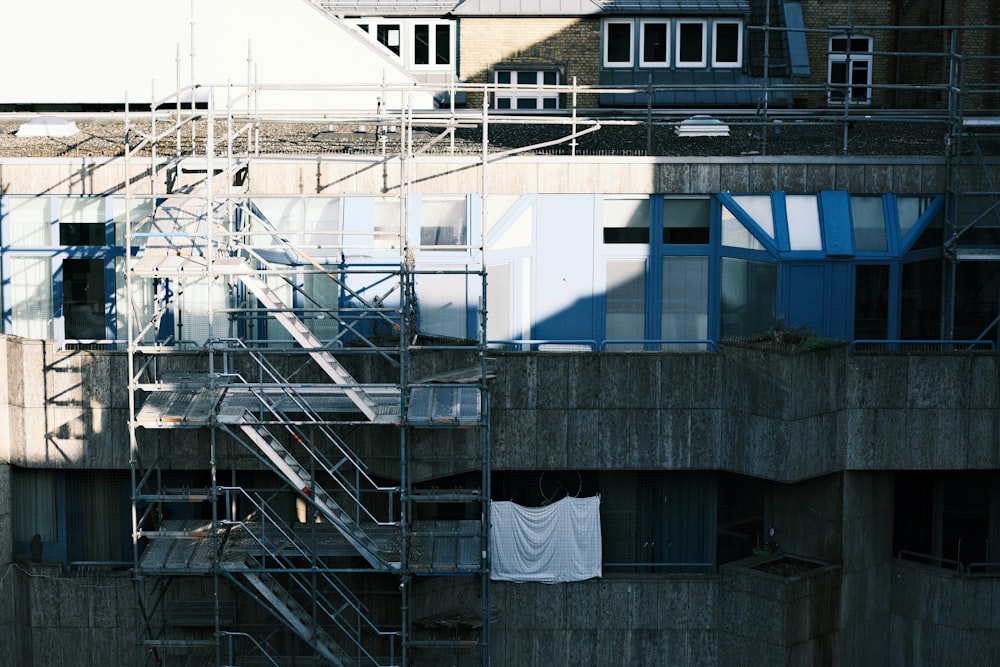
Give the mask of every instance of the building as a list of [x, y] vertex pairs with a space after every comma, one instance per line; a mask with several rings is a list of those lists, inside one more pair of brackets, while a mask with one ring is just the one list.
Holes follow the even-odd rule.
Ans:
[[[0, 450], [0, 656], [9, 664], [562, 664], [990, 664], [1000, 657], [996, 596], [1000, 415], [996, 263], [996, 116], [986, 111], [993, 96], [991, 26], [944, 27], [950, 48], [890, 54], [925, 63], [926, 89], [898, 89], [881, 43], [907, 43], [918, 30], [868, 27], [870, 61], [832, 48], [843, 26], [801, 3], [807, 54], [818, 38], [830, 45], [803, 76], [790, 108], [715, 106], [700, 120], [687, 109], [568, 105], [576, 91], [600, 104], [610, 88], [597, 61], [592, 84], [538, 83], [535, 111], [520, 108], [496, 58], [476, 68], [494, 77], [450, 86], [467, 108], [434, 105], [279, 112], [263, 103], [248, 110], [240, 87], [204, 85], [204, 109], [170, 105], [155, 114], [130, 109], [75, 139], [39, 138], [0, 157], [0, 274], [4, 320], [0, 392], [9, 438]], [[412, 3], [406, 31], [369, 21], [366, 31], [387, 48], [425, 33], [465, 44], [477, 20]], [[584, 19], [592, 37], [666, 24], [644, 12]], [[371, 88], [401, 99], [412, 86], [438, 96], [442, 81], [414, 79]], [[849, 73], [850, 91], [830, 99], [825, 75]], [[525, 524], [567, 540], [524, 541]], [[588, 155], [592, 141], [607, 134], [612, 154]], [[874, 21], [897, 5], [862, 2]], [[907, 26], [926, 8], [914, 2], [897, 24]], [[530, 524], [508, 503], [546, 513]], [[703, 34], [726, 35], [727, 10]], [[754, 6], [739, 4], [741, 20], [750, 35]], [[505, 562], [511, 543], [533, 556]], [[558, 520], [566, 497], [576, 516]]]

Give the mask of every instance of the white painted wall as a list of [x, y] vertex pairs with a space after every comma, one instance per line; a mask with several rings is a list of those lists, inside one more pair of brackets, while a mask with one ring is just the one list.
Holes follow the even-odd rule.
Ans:
[[[2, 11], [0, 103], [119, 103], [126, 101], [144, 103], [173, 96], [178, 84], [188, 86], [194, 80], [204, 88], [198, 96], [203, 99], [209, 86], [215, 88], [217, 106], [226, 103], [228, 84], [243, 86], [254, 77], [263, 86], [311, 85], [328, 87], [361, 84], [373, 86], [369, 91], [310, 93], [271, 90], [260, 98], [260, 106], [270, 109], [302, 110], [319, 108], [375, 110], [381, 83], [404, 84], [408, 79], [404, 71], [353, 34], [351, 29], [328, 17], [306, 0], [44, 0], [6, 3]], [[413, 97], [414, 107], [432, 106], [430, 93]], [[403, 98], [398, 94], [385, 98], [388, 107], [399, 107]]]

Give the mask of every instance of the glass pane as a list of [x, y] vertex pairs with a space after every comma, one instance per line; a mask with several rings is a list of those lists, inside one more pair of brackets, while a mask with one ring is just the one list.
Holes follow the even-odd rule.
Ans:
[[11, 237], [7, 244], [14, 247], [35, 246], [47, 247], [52, 245], [52, 223], [55, 217], [52, 208], [52, 199], [48, 197], [8, 197], [8, 220]]
[[430, 64], [430, 34], [428, 25], [416, 25], [414, 28], [414, 48], [413, 63], [417, 65], [425, 65]]
[[663, 243], [668, 244], [707, 244], [710, 240], [710, 221], [711, 203], [709, 198], [675, 199], [668, 199], [663, 201]]
[[13, 540], [20, 542], [30, 542], [35, 534], [39, 535], [43, 542], [53, 542], [58, 541], [55, 472], [44, 470], [25, 470], [14, 467], [11, 479], [12, 488]]
[[643, 61], [646, 63], [666, 63], [667, 59], [667, 47], [668, 25], [665, 23], [643, 23]]
[[489, 315], [487, 321], [487, 337], [491, 340], [509, 340], [513, 335], [511, 317], [511, 264], [501, 264], [488, 266], [487, 301], [489, 305]]
[[402, 230], [401, 203], [398, 198], [376, 199], [374, 205], [374, 229], [375, 235], [374, 244], [375, 248], [394, 248], [401, 247]]
[[517, 100], [516, 108], [524, 110], [537, 109], [538, 107], [538, 99], [534, 97], [518, 97]]
[[465, 245], [467, 241], [466, 229], [467, 225], [467, 212], [465, 199], [450, 199], [448, 200], [424, 200], [421, 205], [421, 222], [420, 226], [421, 240], [421, 245]]
[[303, 276], [303, 283], [304, 291], [310, 297], [305, 302], [305, 308], [300, 315], [308, 327], [321, 341], [326, 342], [335, 339], [339, 331], [339, 324], [336, 318], [340, 296], [340, 284], [330, 276], [337, 276], [338, 266], [326, 266], [325, 269], [330, 273], [308, 273]]
[[611, 63], [630, 63], [632, 59], [631, 48], [631, 31], [632, 27], [631, 23], [608, 23], [606, 26], [606, 62]]
[[[645, 284], [646, 262], [645, 258], [635, 259], [607, 260], [606, 314], [605, 335], [606, 340], [641, 340], [645, 338]], [[643, 350], [642, 344], [614, 345], [613, 350]]]
[[544, 85], [558, 85], [558, 71], [543, 71]]
[[508, 96], [509, 97], [497, 97], [496, 102], [496, 108], [501, 109], [512, 109], [512, 98]]
[[605, 198], [603, 204], [603, 233], [605, 243], [648, 243], [650, 222], [649, 213], [649, 198], [637, 199], [627, 199]]
[[450, 25], [440, 24], [435, 26], [435, 64], [442, 65], [446, 65], [450, 63]]
[[[453, 274], [419, 274], [414, 277], [419, 314], [420, 332], [425, 335], [444, 336], [464, 341], [467, 335], [467, 320], [468, 288], [466, 276]], [[430, 271], [436, 267], [427, 267]]]
[[704, 49], [703, 45], [704, 25], [701, 23], [682, 23], [679, 24], [679, 40], [678, 58], [680, 63], [701, 63], [703, 60]]
[[517, 71], [517, 85], [537, 85], [538, 72], [534, 71]]
[[558, 101], [556, 98], [548, 97], [542, 100], [544, 109], [554, 109], [558, 108]]
[[496, 73], [496, 83], [504, 85], [509, 85], [512, 80], [512, 72], [508, 70], [498, 70]]
[[739, 46], [740, 37], [739, 24], [733, 23], [715, 23], [715, 59], [716, 63], [738, 63], [740, 59]]
[[68, 339], [106, 339], [106, 330], [104, 268], [104, 260], [82, 259], [67, 259], [62, 262], [63, 307], [65, 336]]
[[764, 250], [763, 246], [736, 217], [724, 204], [721, 209], [722, 244], [726, 246], [742, 248]]
[[884, 265], [857, 265], [855, 276], [855, 304], [854, 339], [886, 340], [888, 334], [889, 280], [889, 267]]
[[942, 260], [937, 258], [931, 260], [904, 264], [902, 274], [902, 296], [900, 314], [901, 339], [935, 340], [940, 335], [941, 319], [940, 321]]
[[773, 264], [723, 257], [721, 261], [721, 337], [747, 336], [764, 333], [774, 324], [775, 312], [777, 276], [777, 267]]
[[107, 219], [105, 204], [106, 200], [100, 196], [90, 198], [73, 198], [60, 200], [59, 225], [60, 245], [71, 245], [102, 246], [107, 245], [106, 236], [106, 225]]
[[883, 252], [887, 251], [887, 241], [882, 199], [880, 196], [850, 196], [855, 246], [856, 251]]
[[923, 214], [934, 200], [934, 197], [920, 196], [899, 196], [897, 199], [897, 208], [899, 227], [899, 235], [901, 240], [905, 240], [906, 236], [913, 228]]
[[377, 41], [387, 48], [392, 52], [398, 56], [400, 53], [400, 26], [396, 24], [394, 25], [378, 25], [376, 32]]
[[823, 246], [818, 211], [817, 199], [815, 195], [787, 195], [785, 199], [788, 227], [790, 250], [822, 250]]
[[51, 260], [47, 258], [23, 257], [11, 257], [11, 261], [12, 334], [26, 338], [39, 339], [53, 339], [53, 310]]
[[771, 240], [775, 239], [771, 196], [766, 195], [750, 195], [746, 196], [733, 196], [734, 200], [766, 234]]
[[[663, 257], [661, 330], [660, 337], [664, 339], [687, 340], [705, 340], [708, 336], [708, 292], [709, 266], [708, 257], [691, 256], [691, 257]], [[672, 349], [669, 344], [662, 349]], [[692, 349], [688, 346], [680, 349]]]

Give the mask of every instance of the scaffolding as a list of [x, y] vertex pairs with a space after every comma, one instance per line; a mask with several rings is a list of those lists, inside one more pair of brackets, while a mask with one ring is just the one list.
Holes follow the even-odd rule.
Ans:
[[[452, 85], [450, 93], [481, 94], [483, 109], [420, 111], [404, 104], [324, 120], [375, 127], [385, 164], [398, 164], [400, 188], [378, 200], [386, 212], [371, 228], [354, 224], [346, 208], [329, 220], [303, 199], [301, 217], [275, 215], [274, 196], [251, 187], [262, 121], [277, 119], [256, 107], [263, 86], [225, 87], [227, 100], [217, 112], [218, 87], [209, 89], [205, 109], [179, 100], [195, 98], [194, 87], [152, 104], [149, 125], [134, 124], [126, 111], [127, 236], [124, 274], [128, 315], [129, 429], [137, 629], [136, 664], [298, 664], [314, 657], [335, 665], [490, 664], [490, 447], [485, 245], [488, 165], [496, 159], [559, 145], [575, 156], [579, 139], [615, 124], [644, 126], [650, 155], [654, 129], [675, 128], [692, 114], [690, 109], [586, 109], [576, 107], [577, 96], [674, 94], [683, 86], [647, 88], [580, 86], [575, 82], [550, 88], [570, 105], [556, 114], [504, 114], [488, 107], [498, 85]], [[830, 95], [830, 85], [764, 84], [762, 104], [713, 112], [730, 126], [746, 130], [757, 155], [791, 126], [842, 128], [845, 155], [855, 124], [926, 122], [946, 135], [941, 339], [954, 340], [961, 266], [1000, 260], [1000, 194], [993, 179], [999, 122], [987, 109], [1000, 92], [995, 83], [975, 84], [965, 78], [993, 56], [965, 57], [956, 36], [968, 27], [946, 27], [952, 43], [941, 51], [917, 53], [876, 49], [864, 54], [898, 61], [947, 63], [947, 82], [922, 86], [865, 84], [866, 95], [919, 98], [917, 106], [859, 107], [847, 85], [840, 107], [777, 108], [767, 96]], [[479, 239], [457, 236], [444, 244], [464, 258], [449, 269], [418, 260], [424, 240], [413, 234], [409, 211], [414, 158], [433, 147], [454, 152], [457, 130], [474, 127], [481, 139], [482, 205]], [[474, 334], [464, 339], [435, 338], [422, 331], [418, 284], [430, 280], [458, 281], [469, 297]], [[490, 131], [499, 124], [555, 127], [554, 139], [490, 153]], [[817, 32], [829, 35], [873, 34], [884, 27], [846, 26]], [[928, 101], [943, 93], [947, 108], [927, 111]], [[418, 149], [414, 138], [417, 129], [433, 131]], [[143, 178], [132, 178], [133, 166], [149, 160]], [[980, 335], [997, 337], [997, 318]]]
[[[149, 154], [148, 189], [128, 184], [128, 211], [146, 211], [128, 222], [125, 276], [128, 310], [129, 427], [138, 665], [285, 665], [318, 659], [334, 665], [489, 664], [489, 368], [485, 343], [486, 284], [482, 240], [462, 238], [447, 248], [466, 258], [455, 268], [425, 268], [414, 260], [422, 245], [407, 234], [408, 154], [399, 155], [403, 187], [385, 201], [396, 215], [377, 229], [360, 229], [343, 212], [326, 221], [317, 213], [301, 217], [307, 229], [273, 216], [265, 193], [249, 194], [249, 168], [254, 152], [254, 123], [245, 112], [252, 88], [233, 99], [232, 88], [221, 118], [211, 94], [206, 109], [174, 107], [161, 132], [155, 115], [144, 130], [126, 116], [126, 166]], [[465, 339], [434, 339], [421, 332], [415, 284], [430, 279], [458, 281], [470, 295], [472, 335]], [[157, 147], [201, 131], [203, 150], [190, 153], [159, 157]], [[407, 130], [413, 121], [406, 109], [384, 120]]]

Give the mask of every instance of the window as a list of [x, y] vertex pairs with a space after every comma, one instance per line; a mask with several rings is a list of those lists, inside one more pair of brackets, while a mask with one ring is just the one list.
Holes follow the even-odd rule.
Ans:
[[830, 39], [828, 81], [829, 88], [828, 104], [871, 104], [872, 64], [872, 39], [868, 37], [837, 36]]
[[467, 242], [467, 208], [465, 199], [426, 199], [422, 201], [420, 213], [420, 245], [425, 246], [464, 246]]
[[434, 23], [413, 25], [413, 51], [412, 64], [416, 66], [448, 65], [452, 62], [451, 27], [448, 23]]
[[649, 243], [650, 215], [648, 198], [626, 198], [606, 197], [603, 203], [603, 233], [604, 243], [612, 244]]
[[[645, 336], [645, 310], [646, 258], [635, 258], [633, 259], [609, 259], [606, 264], [607, 280], [605, 296], [605, 339], [610, 341], [617, 340], [643, 340]], [[608, 347], [614, 350], [642, 350], [644, 346], [640, 343], [636, 344], [625, 343]]]
[[889, 280], [890, 274], [888, 265], [858, 265], [855, 270], [855, 295], [854, 338], [864, 340], [886, 340], [889, 336]]
[[383, 24], [376, 27], [376, 37], [377, 41], [398, 56], [401, 53], [400, 24]]
[[676, 57], [676, 67], [704, 67], [706, 63], [705, 35], [706, 31], [706, 23], [702, 21], [677, 21]]
[[882, 198], [878, 196], [856, 196], [852, 195], [850, 199], [852, 220], [854, 232], [855, 251], [864, 252], [887, 252], [888, 248], [887, 243], [886, 226]]
[[[666, 256], [662, 258], [661, 315], [660, 338], [668, 340], [704, 340], [708, 338], [709, 300], [709, 258], [705, 256]], [[690, 350], [690, 347], [681, 347], [665, 344], [662, 349]]]
[[372, 36], [379, 44], [398, 57], [408, 66], [427, 68], [450, 67], [455, 60], [455, 33], [453, 21], [397, 20], [392, 22], [371, 22], [354, 24], [361, 30]]
[[742, 26], [740, 22], [716, 21], [714, 25], [713, 56], [712, 66], [717, 67], [739, 67], [742, 63]]
[[559, 109], [559, 94], [556, 90], [544, 89], [548, 86], [558, 86], [560, 81], [559, 72], [555, 70], [496, 70], [494, 76], [496, 84], [503, 86], [509, 86], [510, 90], [497, 91], [494, 98], [494, 106], [498, 109]]
[[711, 202], [709, 198], [668, 198], [663, 201], [663, 243], [684, 245], [697, 244], [707, 244], [710, 240], [710, 224]]
[[641, 54], [640, 65], [644, 67], [664, 67], [669, 65], [669, 22], [655, 21], [640, 21], [640, 50]]
[[749, 261], [735, 258], [723, 257], [721, 261], [721, 337], [733, 337], [748, 336], [763, 333], [774, 323], [775, 315], [777, 280], [777, 268], [775, 264]]
[[604, 25], [604, 65], [608, 67], [631, 67], [633, 63], [633, 25], [631, 21], [607, 21]]

